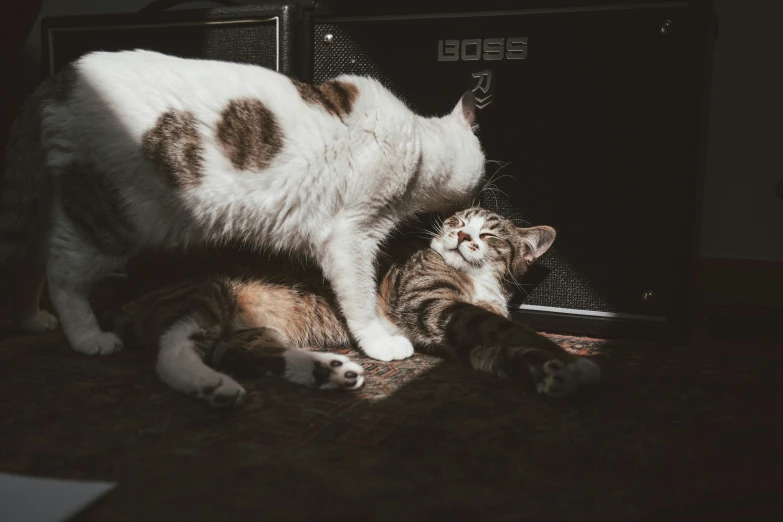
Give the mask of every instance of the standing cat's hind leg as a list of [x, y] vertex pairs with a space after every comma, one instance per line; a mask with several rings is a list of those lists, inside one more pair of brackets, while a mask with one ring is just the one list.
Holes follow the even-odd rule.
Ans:
[[[89, 244], [79, 240], [77, 234], [69, 233], [66, 240], [59, 240], [56, 236], [52, 242], [47, 270], [50, 297], [71, 347], [77, 352], [89, 355], [114, 353], [122, 349], [122, 342], [116, 334], [102, 331], [89, 302], [89, 293], [94, 284], [108, 275], [116, 268], [122, 265], [124, 260], [106, 256]], [[66, 230], [61, 228], [60, 233], [66, 235]]]

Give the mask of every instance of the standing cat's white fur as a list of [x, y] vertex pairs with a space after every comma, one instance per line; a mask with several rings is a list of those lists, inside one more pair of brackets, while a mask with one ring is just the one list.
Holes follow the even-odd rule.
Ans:
[[[181, 246], [235, 240], [315, 258], [331, 283], [352, 333], [367, 356], [382, 360], [402, 359], [414, 353], [411, 343], [382, 319], [376, 311], [374, 264], [379, 246], [396, 224], [418, 211], [446, 212], [452, 207], [467, 204], [484, 174], [484, 155], [473, 130], [475, 109], [470, 96], [464, 96], [448, 116], [427, 118], [416, 115], [374, 79], [346, 75], [337, 79], [357, 88], [350, 112], [336, 115], [317, 103], [304, 99], [296, 84], [283, 75], [260, 67], [213, 61], [181, 59], [143, 50], [114, 53], [96, 52], [75, 62], [75, 82], [64, 101], [47, 100], [42, 107], [41, 133], [46, 166], [55, 178], [74, 166], [99, 172], [112, 186], [126, 219], [137, 233], [133, 248]], [[127, 255], [109, 255], [84, 240], [56, 196], [49, 247], [48, 274], [50, 294], [68, 340], [76, 351], [89, 354], [110, 353], [122, 348], [116, 335], [100, 330], [86, 297], [92, 285], [124, 263]], [[229, 102], [244, 99], [259, 100], [276, 118], [283, 144], [264, 169], [237, 169], [218, 142], [215, 131]], [[143, 137], [167, 110], [186, 111], [194, 116], [202, 148], [199, 182], [174, 191], [142, 150]], [[51, 322], [48, 315], [36, 310], [27, 323]]]

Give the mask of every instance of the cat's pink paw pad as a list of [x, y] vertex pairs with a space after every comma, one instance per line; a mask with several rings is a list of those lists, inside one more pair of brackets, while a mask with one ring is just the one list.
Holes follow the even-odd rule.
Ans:
[[231, 378], [224, 376], [216, 384], [204, 386], [199, 390], [196, 396], [210, 407], [217, 408], [231, 408], [239, 406], [245, 398], [246, 392], [243, 387]]
[[553, 397], [562, 397], [571, 393], [577, 387], [577, 380], [576, 376], [566, 364], [558, 360], [549, 360], [542, 365], [543, 374], [542, 378], [536, 383], [537, 393]]

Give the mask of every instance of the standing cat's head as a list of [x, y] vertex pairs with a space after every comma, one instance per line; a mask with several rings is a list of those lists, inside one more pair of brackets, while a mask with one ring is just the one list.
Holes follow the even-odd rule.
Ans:
[[478, 191], [485, 172], [485, 154], [476, 133], [478, 127], [476, 119], [476, 102], [472, 92], [466, 92], [450, 113], [440, 118], [429, 119], [422, 137], [422, 171], [427, 178], [427, 185], [431, 191], [424, 197], [428, 199], [427, 211], [449, 214], [457, 209], [470, 206]]
[[530, 265], [550, 248], [556, 237], [555, 229], [547, 226], [539, 226], [528, 228], [516, 227], [513, 222], [499, 215], [482, 208], [473, 207], [458, 212], [444, 221], [441, 232], [432, 239], [430, 247], [441, 255], [449, 266], [467, 273], [472, 277], [490, 276], [502, 282], [502, 286], [507, 289], [527, 271]]

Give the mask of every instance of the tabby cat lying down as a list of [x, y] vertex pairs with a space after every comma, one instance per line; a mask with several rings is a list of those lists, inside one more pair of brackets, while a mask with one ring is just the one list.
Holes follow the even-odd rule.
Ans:
[[[243, 379], [270, 375], [314, 388], [352, 390], [363, 386], [363, 368], [342, 355], [309, 351], [303, 347], [344, 345], [350, 342], [350, 335], [330, 290], [316, 279], [296, 276], [296, 283], [264, 275], [215, 275], [161, 288], [127, 304], [115, 318], [115, 330], [128, 345], [158, 347], [157, 374], [173, 389], [200, 399], [213, 406], [232, 406], [240, 403], [246, 392], [228, 373]], [[482, 208], [469, 208], [448, 218], [428, 246], [387, 269], [380, 283], [379, 306], [383, 316], [421, 351], [461, 361], [475, 369], [533, 385], [538, 393], [559, 398], [575, 390], [578, 385], [598, 381], [601, 371], [592, 361], [572, 355], [547, 338], [510, 319], [507, 307], [514, 283], [555, 240], [555, 231], [549, 227], [518, 228], [511, 222]]]

